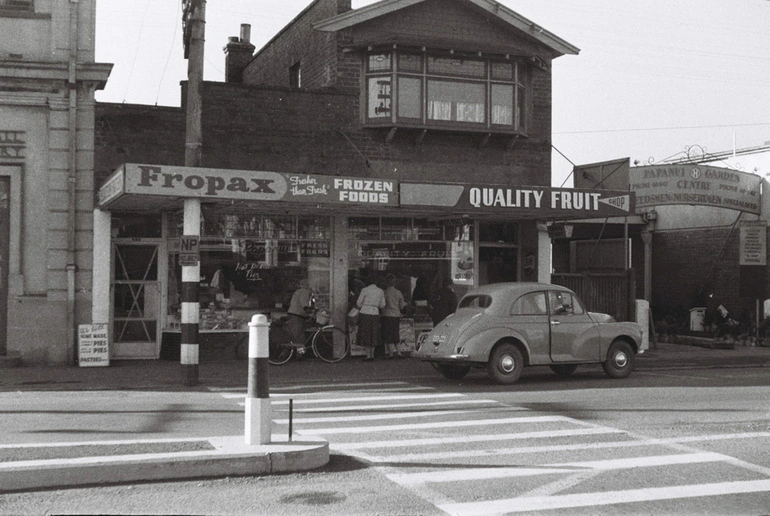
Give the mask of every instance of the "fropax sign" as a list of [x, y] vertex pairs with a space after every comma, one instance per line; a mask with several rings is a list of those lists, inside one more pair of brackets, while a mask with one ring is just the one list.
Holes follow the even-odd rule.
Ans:
[[274, 172], [184, 167], [160, 165], [126, 164], [122, 166], [124, 194], [133, 194], [184, 197], [198, 197], [210, 199], [226, 199], [374, 205], [397, 205], [397, 182], [388, 180]]

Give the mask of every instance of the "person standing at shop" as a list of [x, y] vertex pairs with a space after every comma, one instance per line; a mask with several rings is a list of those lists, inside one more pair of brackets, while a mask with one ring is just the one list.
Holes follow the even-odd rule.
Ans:
[[443, 280], [431, 304], [431, 317], [435, 326], [436, 325], [451, 314], [455, 312], [457, 305], [457, 296], [451, 288], [449, 280]]
[[400, 346], [400, 324], [401, 316], [406, 305], [404, 297], [401, 291], [396, 288], [396, 277], [391, 274], [386, 277], [386, 288], [384, 292], [385, 302], [385, 306], [382, 312], [381, 324], [382, 334], [382, 338], [385, 348], [385, 353], [387, 358], [392, 358], [396, 356], [401, 357]]
[[292, 337], [293, 344], [304, 344], [304, 335], [305, 323], [308, 318], [308, 310], [311, 304], [311, 294], [307, 279], [301, 279], [297, 289], [292, 295], [288, 312], [287, 328]]
[[360, 310], [358, 328], [358, 345], [367, 348], [367, 355], [364, 360], [369, 361], [373, 360], [374, 356], [375, 348], [380, 345], [381, 340], [380, 311], [385, 308], [385, 295], [383, 290], [378, 284], [379, 280], [378, 275], [374, 274], [369, 277], [369, 285], [361, 290], [356, 305]]

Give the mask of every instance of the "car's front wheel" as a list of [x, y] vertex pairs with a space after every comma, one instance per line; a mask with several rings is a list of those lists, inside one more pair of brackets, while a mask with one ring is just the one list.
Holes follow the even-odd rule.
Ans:
[[560, 376], [566, 377], [571, 375], [577, 370], [578, 366], [577, 364], [554, 364], [550, 366], [550, 367], [553, 372]]
[[634, 361], [634, 354], [632, 348], [627, 342], [620, 340], [615, 340], [609, 347], [606, 360], [602, 364], [604, 372], [609, 376], [616, 379], [628, 377], [633, 369]]
[[503, 343], [495, 348], [491, 354], [487, 366], [488, 375], [497, 383], [502, 384], [510, 384], [514, 383], [518, 380], [522, 373], [524, 365], [524, 361], [522, 353], [515, 345], [508, 343]]
[[440, 364], [436, 364], [436, 367], [441, 373], [445, 378], [453, 380], [459, 380], [465, 377], [469, 372], [471, 368], [470, 366], [448, 365]]

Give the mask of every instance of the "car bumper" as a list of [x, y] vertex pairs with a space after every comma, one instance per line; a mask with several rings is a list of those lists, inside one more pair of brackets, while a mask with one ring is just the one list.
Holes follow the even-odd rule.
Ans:
[[439, 362], [470, 362], [470, 355], [462, 354], [457, 354], [447, 355], [432, 353], [416, 352], [411, 355], [415, 358], [426, 361]]

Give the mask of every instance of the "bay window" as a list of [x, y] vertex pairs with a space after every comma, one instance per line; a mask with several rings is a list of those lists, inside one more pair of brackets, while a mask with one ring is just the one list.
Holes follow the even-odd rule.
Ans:
[[525, 125], [526, 93], [525, 80], [526, 66], [516, 60], [483, 58], [479, 57], [438, 56], [401, 50], [369, 52], [366, 62], [366, 124], [374, 126], [381, 125], [432, 128], [481, 130], [508, 133], [525, 133]]

